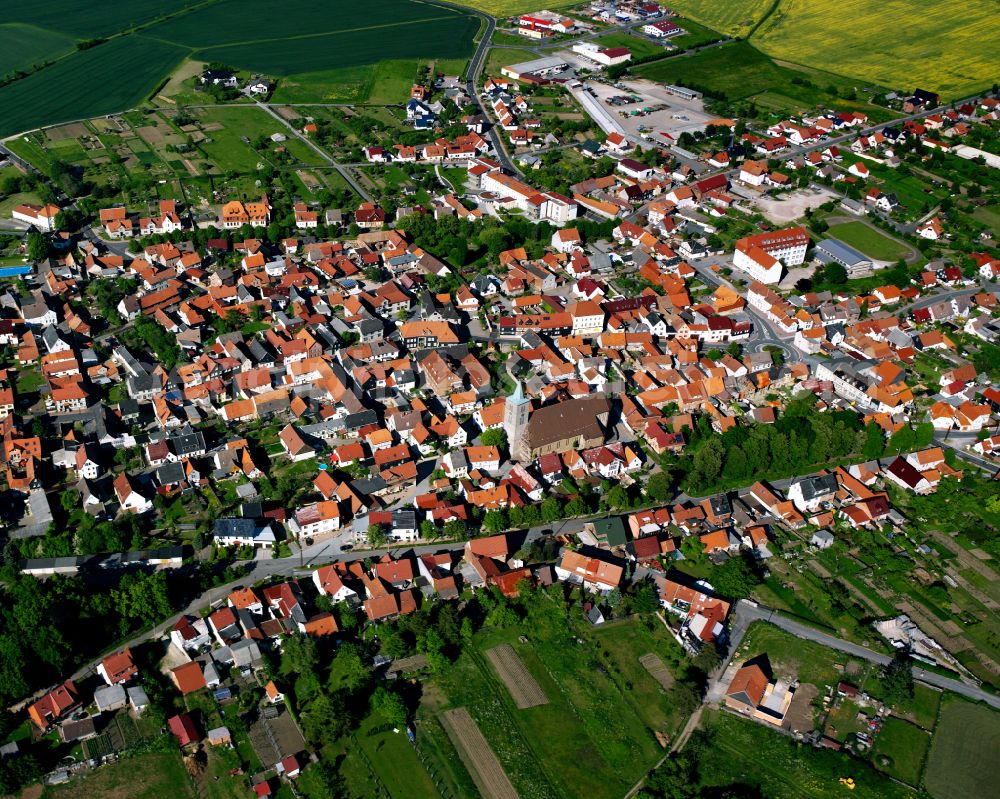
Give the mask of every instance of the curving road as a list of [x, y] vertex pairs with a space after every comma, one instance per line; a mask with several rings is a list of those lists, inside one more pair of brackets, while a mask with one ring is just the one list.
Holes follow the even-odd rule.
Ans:
[[[772, 609], [742, 599], [736, 606], [732, 631], [730, 652], [735, 652], [749, 625], [755, 621], [763, 621], [774, 625], [798, 638], [815, 642], [827, 647], [884, 667], [893, 661], [892, 657], [814, 629], [790, 618]], [[913, 671], [914, 678], [938, 688], [956, 693], [977, 702], [983, 702], [996, 709], [1000, 709], [1000, 696], [984, 690], [973, 683], [943, 676], [938, 673], [914, 666]], [[725, 663], [718, 673], [725, 674]]]

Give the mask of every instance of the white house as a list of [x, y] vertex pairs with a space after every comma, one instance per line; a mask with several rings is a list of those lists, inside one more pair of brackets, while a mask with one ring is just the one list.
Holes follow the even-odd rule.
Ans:
[[329, 596], [333, 603], [356, 600], [358, 596], [357, 592], [345, 585], [333, 565], [328, 565], [314, 571], [312, 577], [315, 586], [319, 593]]
[[338, 502], [331, 500], [317, 502], [299, 509], [295, 512], [295, 521], [298, 526], [300, 535], [309, 536], [316, 536], [335, 531], [341, 527], [341, 517]]
[[55, 205], [47, 204], [43, 206], [32, 204], [22, 204], [14, 207], [11, 212], [11, 216], [15, 220], [24, 222], [44, 231], [51, 232], [55, 230], [55, 219], [59, 212], [59, 208]]

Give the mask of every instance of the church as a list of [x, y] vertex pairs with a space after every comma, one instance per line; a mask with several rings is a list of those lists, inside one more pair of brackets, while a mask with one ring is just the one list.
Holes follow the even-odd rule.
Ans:
[[604, 443], [612, 404], [606, 396], [598, 395], [568, 400], [531, 411], [531, 402], [524, 394], [522, 386], [519, 381], [514, 393], [505, 400], [504, 426], [512, 458], [521, 462], [532, 462], [542, 455], [594, 447]]

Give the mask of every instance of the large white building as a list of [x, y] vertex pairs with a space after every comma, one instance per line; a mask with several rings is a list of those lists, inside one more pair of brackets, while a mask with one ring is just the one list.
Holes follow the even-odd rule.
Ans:
[[514, 206], [523, 212], [532, 220], [547, 221], [560, 225], [577, 218], [577, 206], [573, 200], [552, 192], [542, 192], [498, 170], [494, 170], [483, 175], [480, 188], [485, 192], [492, 192], [500, 198], [509, 198]]
[[734, 266], [746, 272], [754, 279], [766, 284], [777, 283], [781, 278], [782, 271], [781, 266], [793, 267], [803, 264], [810, 240], [807, 232], [802, 226], [783, 230], [763, 233], [742, 238], [737, 241], [734, 256]]
[[737, 243], [733, 261], [735, 267], [747, 273], [752, 279], [768, 285], [778, 283], [782, 276], [783, 269], [780, 261], [755, 245], [745, 245], [741, 243]]

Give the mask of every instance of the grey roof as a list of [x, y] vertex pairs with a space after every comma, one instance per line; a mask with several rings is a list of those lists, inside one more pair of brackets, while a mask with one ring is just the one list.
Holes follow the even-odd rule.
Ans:
[[822, 496], [837, 492], [839, 485], [836, 475], [830, 474], [802, 478], [802, 479], [796, 482], [801, 486], [802, 496], [807, 501]]
[[110, 686], [103, 686], [95, 690], [94, 695], [94, 700], [100, 710], [111, 709], [125, 705], [127, 701], [127, 696], [125, 688], [121, 685], [114, 685]]
[[828, 238], [823, 240], [816, 245], [815, 256], [824, 263], [834, 262], [839, 263], [846, 267], [871, 263], [871, 259], [867, 256], [843, 242], [837, 239]]

